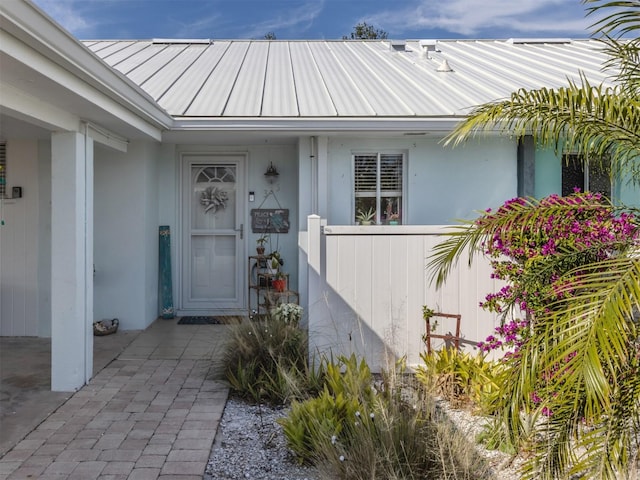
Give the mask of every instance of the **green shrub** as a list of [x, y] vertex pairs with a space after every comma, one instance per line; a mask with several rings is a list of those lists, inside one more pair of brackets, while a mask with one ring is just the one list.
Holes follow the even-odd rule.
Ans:
[[513, 455], [517, 453], [517, 450], [511, 441], [508, 434], [507, 428], [503, 421], [498, 417], [493, 417], [483, 428], [482, 432], [477, 437], [477, 441], [485, 446], [489, 450], [498, 450], [504, 453]]
[[503, 393], [502, 385], [506, 378], [507, 370], [506, 365], [500, 362], [486, 361], [482, 354], [473, 355], [461, 352], [453, 348], [444, 348], [434, 352], [420, 354], [424, 364], [417, 369], [416, 376], [427, 389], [444, 398], [455, 407], [469, 405], [475, 410], [483, 414], [494, 414], [500, 407], [500, 403]]
[[348, 418], [355, 418], [355, 413], [362, 408], [355, 397], [351, 396], [346, 397], [341, 393], [333, 396], [326, 387], [319, 396], [302, 402], [293, 402], [288, 416], [280, 420], [289, 447], [296, 455], [300, 462], [313, 463], [322, 451], [325, 444], [341, 434], [343, 428]]
[[285, 403], [291, 399], [306, 395], [309, 390], [316, 391], [320, 388], [317, 375], [310, 374], [307, 361], [308, 353], [306, 332], [298, 328], [297, 324], [276, 318], [269, 318], [265, 320], [242, 324], [235, 328], [227, 345], [225, 356], [225, 374], [233, 389], [241, 396], [257, 402], [265, 401], [276, 404]]
[[339, 434], [348, 418], [353, 417], [357, 411], [364, 411], [373, 400], [374, 396], [372, 387], [373, 381], [370, 369], [363, 359], [360, 363], [353, 354], [351, 357], [339, 357], [337, 363], [327, 361], [323, 370], [323, 379], [324, 386], [321, 394], [317, 397], [301, 402], [293, 402], [290, 414], [280, 421], [289, 446], [298, 457], [301, 462], [310, 462], [314, 461], [326, 440]]
[[289, 445], [301, 462], [314, 463], [327, 478], [356, 479], [382, 479], [387, 480], [416, 478], [450, 478], [473, 479], [485, 478], [484, 466], [466, 440], [455, 432], [442, 433], [446, 430], [434, 421], [432, 400], [426, 394], [421, 384], [402, 370], [384, 373], [380, 379], [374, 379], [366, 363], [353, 355], [348, 358], [340, 357], [337, 363], [326, 364], [325, 387], [320, 396], [301, 402], [294, 402], [288, 416], [280, 421]]
[[334, 478], [357, 479], [372, 479], [436, 478], [440, 463], [435, 452], [435, 438], [433, 428], [431, 403], [423, 397], [414, 398], [413, 405], [402, 399], [402, 395], [397, 395], [393, 392], [381, 391], [367, 408], [356, 412], [346, 419], [341, 430], [330, 446], [325, 440], [319, 458], [320, 469], [332, 473]]

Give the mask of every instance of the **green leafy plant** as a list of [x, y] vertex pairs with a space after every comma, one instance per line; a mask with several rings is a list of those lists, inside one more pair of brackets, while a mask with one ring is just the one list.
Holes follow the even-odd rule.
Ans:
[[348, 418], [354, 418], [356, 412], [362, 409], [356, 398], [349, 396], [345, 397], [342, 393], [332, 394], [326, 386], [318, 397], [309, 399], [303, 402], [293, 402], [288, 416], [280, 421], [289, 447], [296, 455], [300, 463], [312, 463], [322, 456], [323, 447], [328, 439], [336, 437], [342, 432], [343, 426]]
[[313, 462], [321, 453], [325, 440], [340, 433], [347, 418], [354, 415], [356, 411], [364, 411], [365, 405], [373, 401], [372, 386], [373, 381], [369, 367], [363, 359], [360, 363], [353, 354], [351, 357], [339, 357], [336, 363], [331, 362], [326, 364], [324, 374], [324, 387], [320, 396], [300, 402], [293, 402], [290, 414], [280, 421], [289, 446], [298, 457], [301, 462]]
[[267, 320], [238, 325], [233, 332], [225, 354], [225, 374], [233, 389], [241, 396], [257, 402], [265, 401], [277, 404], [283, 403], [291, 399], [306, 396], [310, 387], [307, 381], [309, 377], [307, 358], [307, 333], [298, 328], [297, 323], [289, 322], [276, 318], [268, 318]]
[[367, 210], [359, 210], [356, 216], [356, 219], [360, 225], [367, 225], [371, 223], [375, 220], [376, 211], [372, 206]]
[[268, 266], [272, 268], [270, 269], [277, 270], [281, 267], [280, 266], [284, 265], [284, 259], [282, 259], [280, 252], [276, 250], [274, 250], [267, 256], [268, 262]]
[[276, 306], [270, 313], [273, 318], [281, 321], [285, 323], [289, 323], [293, 325], [298, 325], [302, 317], [303, 311], [302, 307], [294, 303], [281, 303]]
[[[630, 478], [638, 460], [632, 456], [640, 428], [640, 357], [638, 350], [640, 295], [640, 264], [637, 239], [619, 243], [604, 260], [597, 256], [602, 245], [583, 245], [596, 254], [593, 262], [580, 264], [576, 270], [561, 270], [568, 281], [551, 293], [560, 301], [548, 296], [539, 298], [550, 310], [537, 311], [524, 342], [511, 360], [502, 416], [512, 443], [518, 445], [526, 424], [534, 425], [541, 442], [525, 466], [525, 473], [532, 478], [551, 479], [573, 476], [608, 479]], [[499, 130], [513, 137], [533, 135], [535, 143], [581, 153], [586, 163], [599, 158], [610, 158], [613, 178], [627, 178], [640, 185], [640, 71], [638, 67], [640, 56], [640, 3], [636, 1], [584, 0], [589, 14], [603, 14], [593, 26], [610, 58], [602, 68], [613, 67], [614, 87], [590, 84], [584, 75], [565, 88], [529, 90], [523, 89], [512, 93], [510, 98], [478, 106], [449, 136], [447, 143], [456, 145], [486, 129]], [[451, 234], [450, 239], [439, 245], [431, 263], [437, 283], [441, 284], [464, 252], [471, 262], [487, 239], [502, 241], [526, 241], [523, 232], [535, 232], [540, 221], [559, 214], [530, 203], [526, 205], [514, 205], [513, 215], [505, 215], [496, 222], [474, 225]], [[541, 262], [534, 258], [528, 260], [525, 274], [533, 281], [551, 268], [572, 263], [573, 251], [563, 248]], [[539, 395], [541, 386], [547, 390]]]
[[492, 417], [477, 436], [476, 440], [483, 445], [489, 450], [497, 450], [512, 455], [517, 454], [517, 449], [513, 444], [508, 434], [508, 432], [504, 423], [500, 418]]
[[256, 241], [257, 245], [261, 247], [264, 247], [266, 242], [270, 239], [269, 238], [267, 234], [262, 234]]
[[473, 448], [462, 435], [434, 420], [434, 403], [414, 377], [404, 373], [404, 364], [401, 360], [393, 371], [385, 372], [379, 378], [372, 375], [367, 364], [352, 357], [340, 357], [336, 363], [330, 362], [326, 365], [325, 386], [320, 396], [301, 402], [294, 402], [287, 418], [281, 420], [288, 443], [301, 462], [314, 463], [325, 478], [360, 479], [397, 479], [440, 478], [479, 479], [486, 478], [486, 466], [478, 457]]
[[424, 364], [419, 366], [416, 372], [416, 377], [425, 387], [449, 401], [454, 407], [469, 406], [475, 410], [484, 414], [492, 414], [499, 408], [502, 391], [502, 383], [506, 378], [506, 366], [500, 362], [487, 361], [482, 354], [463, 353], [453, 348], [445, 348], [429, 353], [422, 353], [421, 358]]

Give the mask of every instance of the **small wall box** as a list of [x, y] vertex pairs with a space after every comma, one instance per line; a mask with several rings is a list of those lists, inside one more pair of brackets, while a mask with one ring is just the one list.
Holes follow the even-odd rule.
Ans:
[[13, 186], [15, 187], [12, 187], [12, 198], [16, 199], [17, 198], [22, 198], [22, 187], [17, 186]]

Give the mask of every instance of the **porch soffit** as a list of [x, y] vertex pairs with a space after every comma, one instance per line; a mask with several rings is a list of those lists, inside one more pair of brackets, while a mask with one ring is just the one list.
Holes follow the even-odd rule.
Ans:
[[2, 48], [0, 80], [22, 90], [28, 95], [66, 111], [81, 118], [103, 126], [119, 134], [134, 138], [145, 138], [160, 139], [162, 129], [170, 127], [172, 119], [151, 97], [133, 82], [110, 67], [94, 55], [83, 45], [51, 20], [32, 3], [16, 2], [3, 3], [0, 7], [0, 31]]

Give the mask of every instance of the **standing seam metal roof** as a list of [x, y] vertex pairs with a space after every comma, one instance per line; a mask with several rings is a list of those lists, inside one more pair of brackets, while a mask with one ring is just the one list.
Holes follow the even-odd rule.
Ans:
[[[85, 45], [108, 64], [128, 77], [142, 88], [173, 116], [183, 118], [334, 118], [338, 117], [359, 118], [409, 118], [464, 116], [474, 105], [508, 97], [511, 92], [520, 88], [557, 88], [568, 84], [568, 78], [576, 80], [582, 71], [592, 83], [606, 82], [609, 74], [600, 70], [606, 58], [600, 42], [593, 40], [531, 41], [491, 40], [445, 40], [436, 42], [436, 50], [425, 54], [418, 41], [406, 41], [406, 51], [391, 50], [388, 41], [321, 40], [301, 41], [226, 40], [204, 43], [200, 41], [86, 41]], [[453, 69], [450, 73], [436, 71], [445, 59]]]

